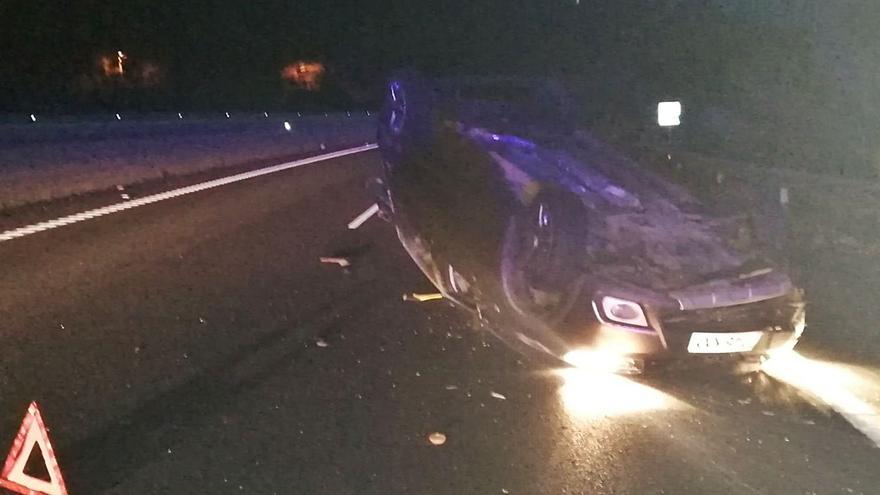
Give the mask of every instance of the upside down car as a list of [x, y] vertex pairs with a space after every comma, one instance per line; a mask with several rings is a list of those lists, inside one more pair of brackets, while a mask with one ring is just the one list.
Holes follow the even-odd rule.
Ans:
[[786, 272], [777, 232], [763, 226], [761, 214], [738, 208], [720, 209], [700, 199], [666, 177], [638, 164], [572, 123], [572, 104], [558, 84], [486, 78], [430, 79], [415, 73], [400, 73], [388, 81], [377, 135], [385, 166], [377, 194], [382, 215], [393, 223], [405, 250], [446, 299], [474, 314], [497, 337], [522, 352], [548, 355], [573, 365], [636, 373], [663, 361], [712, 355], [759, 361], [775, 350], [792, 348], [805, 327], [803, 294]]

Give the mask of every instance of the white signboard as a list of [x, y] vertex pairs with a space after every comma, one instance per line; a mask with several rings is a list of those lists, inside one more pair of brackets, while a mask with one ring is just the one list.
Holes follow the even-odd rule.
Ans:
[[666, 127], [680, 125], [680, 119], [682, 110], [681, 103], [677, 101], [667, 101], [658, 103], [658, 125]]

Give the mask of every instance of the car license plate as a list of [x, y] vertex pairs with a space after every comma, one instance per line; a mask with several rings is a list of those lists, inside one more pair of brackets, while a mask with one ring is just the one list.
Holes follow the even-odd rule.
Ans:
[[753, 350], [764, 333], [760, 331], [754, 331], [750, 332], [728, 333], [713, 333], [695, 332], [691, 335], [688, 347], [688, 353], [731, 353], [748, 352]]

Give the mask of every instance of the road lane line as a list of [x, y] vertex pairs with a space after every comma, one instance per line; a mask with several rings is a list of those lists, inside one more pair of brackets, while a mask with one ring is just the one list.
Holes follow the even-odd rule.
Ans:
[[774, 356], [763, 364], [763, 370], [770, 376], [794, 387], [826, 404], [880, 448], [880, 406], [875, 404], [880, 396], [880, 376], [877, 372], [851, 365], [816, 360], [805, 357], [794, 351], [778, 356]]
[[294, 168], [301, 166], [377, 149], [377, 144], [373, 143], [360, 146], [323, 154], [212, 180], [132, 200], [114, 204], [63, 217], [13, 229], [0, 233], [0, 243], [40, 232], [53, 229], [110, 214], [205, 190], [253, 178]]
[[373, 204], [348, 224], [348, 229], [352, 230], [357, 229], [379, 211], [379, 208], [377, 204]]

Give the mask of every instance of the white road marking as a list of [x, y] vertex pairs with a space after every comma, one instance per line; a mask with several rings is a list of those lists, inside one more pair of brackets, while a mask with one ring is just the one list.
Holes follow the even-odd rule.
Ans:
[[361, 146], [319, 155], [238, 174], [168, 191], [83, 212], [6, 231], [0, 233], [0, 242], [7, 241], [36, 233], [80, 222], [86, 220], [110, 214], [205, 190], [310, 164], [376, 149], [378, 144], [373, 143]]
[[379, 211], [379, 208], [377, 204], [373, 204], [348, 224], [348, 228], [352, 230], [359, 228], [359, 227]]
[[794, 387], [828, 405], [880, 448], [880, 375], [877, 371], [857, 366], [821, 361], [807, 358], [793, 351], [770, 359], [763, 364], [763, 370], [769, 375]]

